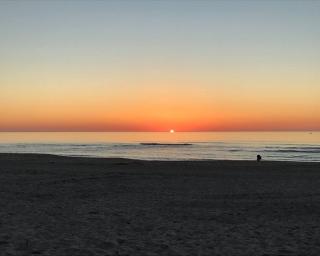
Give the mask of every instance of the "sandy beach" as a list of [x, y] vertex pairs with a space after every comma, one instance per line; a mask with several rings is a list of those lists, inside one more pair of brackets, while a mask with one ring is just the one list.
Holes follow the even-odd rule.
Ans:
[[55, 255], [59, 256], [122, 255], [288, 255], [320, 255], [320, 163], [233, 161], [207, 161], [163, 162], [120, 159], [104, 159], [61, 157], [48, 155], [16, 154], [0, 154], [0, 255]]

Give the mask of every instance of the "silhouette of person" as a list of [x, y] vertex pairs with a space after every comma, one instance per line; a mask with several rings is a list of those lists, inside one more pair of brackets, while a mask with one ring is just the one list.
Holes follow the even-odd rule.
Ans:
[[257, 155], [257, 162], [260, 162], [262, 158], [261, 155]]

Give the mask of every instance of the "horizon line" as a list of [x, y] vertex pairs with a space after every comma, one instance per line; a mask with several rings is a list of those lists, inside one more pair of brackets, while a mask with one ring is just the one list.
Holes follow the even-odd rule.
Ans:
[[[74, 133], [88, 133], [93, 132], [97, 133], [99, 132], [108, 133], [106, 132], [115, 133], [130, 133], [128, 132], [144, 133], [148, 132], [149, 133], [159, 133], [161, 132], [166, 133], [170, 133], [170, 130], [153, 131], [147, 130], [138, 131], [136, 130], [127, 130], [123, 131], [109, 130], [82, 130], [84, 131], [78, 130], [23, 130], [19, 131], [15, 130], [11, 131], [9, 130], [5, 130], [1, 131], [0, 129], [0, 133], [36, 133], [34, 132], [41, 133], [50, 133], [48, 132], [57, 133], [63, 133], [67, 132]], [[175, 133], [181, 133], [212, 132], [320, 132], [320, 129], [308, 130], [310, 129], [304, 130], [284, 130], [281, 129], [277, 130], [200, 130], [196, 131], [192, 130], [184, 130], [180, 131], [175, 129]]]

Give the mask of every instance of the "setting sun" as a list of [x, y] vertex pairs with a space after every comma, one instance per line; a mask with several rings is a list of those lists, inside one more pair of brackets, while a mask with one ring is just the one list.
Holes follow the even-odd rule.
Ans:
[[175, 132], [172, 128], [170, 131], [170, 133], [174, 133]]

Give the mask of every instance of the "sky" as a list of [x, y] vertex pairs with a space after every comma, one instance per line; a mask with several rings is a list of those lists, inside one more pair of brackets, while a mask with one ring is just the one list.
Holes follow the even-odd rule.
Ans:
[[2, 0], [0, 7], [0, 131], [167, 131], [171, 129], [178, 131], [243, 131], [320, 130], [320, 1], [274, 1], [187, 1], [123, 1], [27, 1], [10, 1]]

